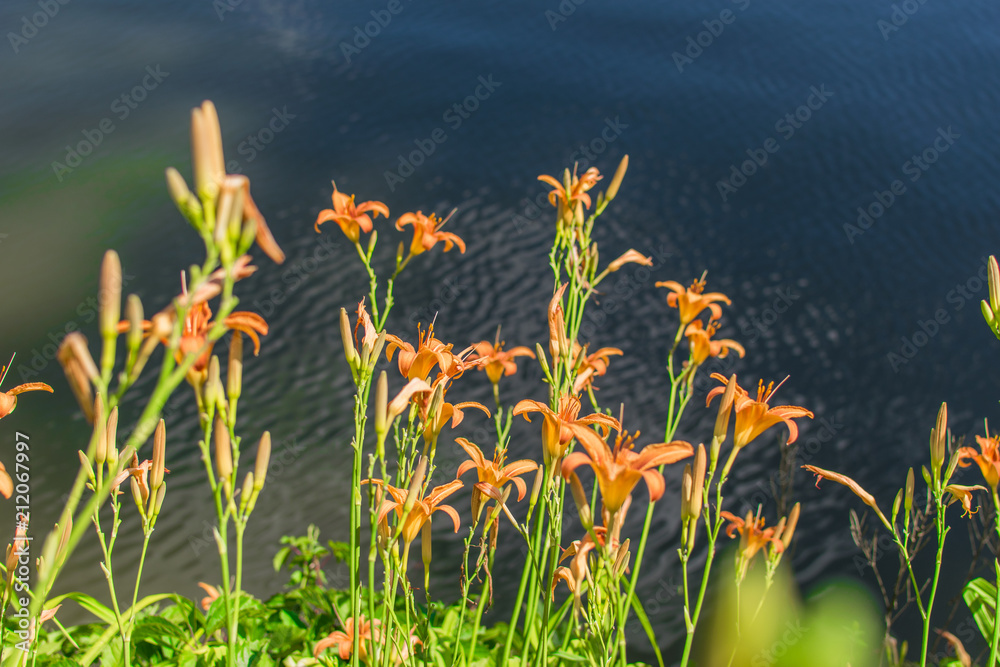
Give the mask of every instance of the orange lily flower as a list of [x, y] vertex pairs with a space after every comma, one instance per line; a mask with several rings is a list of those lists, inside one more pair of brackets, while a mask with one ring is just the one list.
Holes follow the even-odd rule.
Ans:
[[971, 459], [978, 464], [985, 480], [992, 490], [996, 491], [1000, 477], [1000, 437], [989, 435], [987, 425], [986, 436], [975, 436], [980, 448], [980, 453], [971, 447], [963, 447], [958, 449], [957, 453], [960, 467], [968, 467], [972, 465], [966, 460]]
[[478, 446], [466, 439], [460, 437], [455, 440], [471, 458], [460, 465], [457, 472], [456, 479], [469, 470], [475, 468], [479, 482], [475, 486], [472, 499], [472, 513], [474, 518], [478, 519], [483, 490], [480, 485], [493, 488], [497, 494], [502, 493], [503, 487], [509, 482], [513, 482], [518, 490], [518, 503], [523, 499], [527, 491], [526, 484], [520, 476], [537, 469], [539, 464], [530, 460], [520, 460], [504, 465], [505, 453], [499, 450], [495, 452], [493, 460], [487, 460]]
[[410, 344], [391, 334], [386, 336], [388, 344], [386, 350], [387, 359], [391, 361], [396, 350], [399, 349], [398, 367], [401, 374], [409, 380], [418, 379], [426, 380], [433, 367], [437, 365], [441, 371], [450, 377], [460, 374], [464, 367], [459, 357], [451, 352], [453, 345], [444, 343], [433, 336], [433, 324], [425, 332], [421, 332], [418, 326], [418, 344], [416, 349]]
[[721, 318], [721, 308], [717, 302], [723, 302], [731, 306], [731, 300], [725, 295], [721, 293], [703, 293], [706, 284], [704, 279], [694, 280], [690, 288], [685, 288], [680, 284], [674, 281], [656, 282], [656, 287], [667, 287], [673, 291], [667, 297], [668, 306], [678, 308], [681, 326], [685, 326], [690, 323], [707, 307], [710, 311], [712, 320]]
[[[39, 382], [32, 382], [19, 385], [4, 392], [0, 392], [0, 418], [6, 417], [15, 410], [17, 403], [17, 397], [19, 394], [31, 391], [46, 391], [53, 394], [53, 389], [45, 383]], [[6, 372], [4, 368], [0, 373], [1, 376]]]
[[[573, 388], [574, 393], [579, 393], [584, 390], [592, 388], [594, 378], [605, 375], [607, 371], [610, 356], [623, 356], [623, 351], [617, 348], [606, 347], [600, 349], [594, 353], [583, 357], [580, 364], [576, 370], [576, 377]], [[586, 345], [582, 348], [574, 340], [572, 358], [578, 357], [582, 349], [585, 353]]]
[[590, 465], [597, 478], [604, 506], [611, 515], [615, 515], [629, 497], [640, 480], [645, 480], [649, 490], [651, 503], [657, 501], [664, 493], [665, 483], [662, 475], [655, 469], [661, 465], [673, 463], [693, 455], [694, 449], [688, 442], [678, 441], [648, 445], [638, 453], [633, 450], [635, 437], [625, 432], [618, 434], [613, 451], [597, 433], [587, 427], [571, 426], [571, 430], [586, 453], [577, 451], [567, 455], [562, 464], [562, 474], [566, 477], [582, 464]]
[[410, 246], [410, 255], [416, 256], [432, 248], [438, 242], [442, 240], [445, 244], [444, 252], [450, 251], [453, 246], [457, 246], [462, 254], [466, 248], [464, 241], [453, 233], [439, 231], [451, 217], [440, 220], [433, 213], [429, 216], [424, 216], [420, 210], [415, 213], [405, 213], [397, 221], [395, 227], [401, 232], [406, 225], [412, 225], [414, 229], [414, 236]]
[[[422, 414], [424, 422], [423, 436], [427, 444], [436, 442], [444, 426], [451, 420], [451, 427], [455, 429], [464, 419], [464, 409], [471, 408], [477, 408], [490, 417], [491, 413], [487, 407], [475, 401], [469, 401], [456, 404], [442, 402], [439, 408], [434, 415]], [[425, 413], [431, 406], [425, 405]]]
[[702, 364], [710, 357], [725, 358], [730, 350], [737, 352], [741, 358], [745, 356], [745, 350], [742, 345], [732, 339], [712, 339], [713, 335], [718, 331], [719, 325], [717, 321], [711, 321], [707, 328], [703, 325], [702, 321], [698, 319], [689, 324], [685, 331], [685, 335], [688, 339], [691, 350], [691, 363], [697, 366]]
[[483, 365], [478, 368], [485, 371], [492, 384], [497, 385], [501, 377], [513, 375], [518, 369], [514, 358], [524, 356], [535, 358], [535, 353], [527, 347], [521, 346], [515, 347], [509, 350], [502, 350], [504, 342], [497, 340], [494, 344], [484, 340], [473, 345], [474, 355], [469, 357], [469, 361], [483, 361]]
[[765, 528], [765, 519], [759, 515], [755, 516], [752, 512], [748, 512], [745, 518], [738, 517], [727, 511], [722, 511], [719, 516], [731, 522], [726, 530], [728, 537], [733, 538], [737, 530], [741, 536], [738, 577], [742, 580], [750, 563], [758, 551], [770, 542], [772, 551], [780, 554], [785, 549], [777, 527]]
[[[789, 436], [786, 444], [790, 444], [796, 440], [798, 435], [798, 426], [792, 419], [802, 417], [814, 418], [812, 412], [797, 406], [783, 406], [769, 407], [768, 402], [777, 389], [772, 382], [765, 389], [762, 379], [758, 387], [757, 400], [750, 398], [748, 392], [737, 384], [734, 399], [734, 408], [736, 415], [734, 434], [734, 448], [739, 449], [755, 439], [774, 424], [783, 423], [789, 428]], [[713, 398], [724, 393], [729, 379], [718, 373], [713, 373], [711, 377], [723, 382], [723, 386], [712, 389], [707, 396], [706, 406], [710, 404]]]
[[208, 611], [214, 601], [220, 597], [220, 591], [215, 587], [203, 582], [198, 582], [198, 586], [202, 588], [207, 594], [200, 602], [202, 609]]
[[952, 498], [952, 502], [960, 501], [964, 509], [963, 516], [970, 516], [978, 511], [978, 507], [974, 512], [971, 508], [971, 503], [973, 495], [972, 492], [976, 490], [986, 491], [987, 489], [980, 485], [969, 486], [959, 485], [948, 485], [944, 487], [945, 491], [951, 494]]
[[[404, 544], [408, 546], [418, 535], [423, 527], [435, 512], [443, 510], [453, 521], [456, 533], [460, 527], [460, 519], [458, 513], [452, 506], [443, 504], [442, 501], [460, 489], [464, 485], [459, 479], [437, 487], [423, 498], [416, 500], [402, 527], [401, 534]], [[394, 487], [377, 480], [373, 480], [374, 484], [383, 485], [392, 497], [392, 500], [384, 499], [380, 506], [378, 519], [381, 523], [387, 516], [389, 512], [395, 510], [398, 517], [402, 519], [404, 512], [404, 506], [409, 491]]]
[[[205, 344], [207, 336], [214, 324], [211, 320], [212, 312], [207, 303], [202, 302], [192, 307], [185, 318], [179, 349], [175, 355], [179, 364], [188, 354], [198, 352]], [[227, 329], [243, 332], [253, 341], [255, 357], [259, 353], [260, 343], [258, 335], [267, 335], [269, 326], [259, 314], [243, 311], [232, 312], [223, 322]], [[214, 343], [199, 356], [192, 369], [199, 372], [206, 370], [214, 347]]]
[[[339, 657], [346, 661], [350, 659], [353, 652], [353, 642], [355, 619], [351, 617], [346, 620], [344, 631], [334, 631], [318, 642], [314, 648], [314, 658], [318, 658], [321, 653], [328, 648], [337, 648]], [[359, 659], [367, 664], [368, 650], [368, 642], [378, 642], [380, 633], [378, 628], [381, 623], [378, 619], [371, 621], [366, 620], [365, 615], [359, 615], [360, 621], [358, 633], [360, 643], [359, 652]]]
[[349, 196], [339, 191], [333, 181], [334, 191], [332, 197], [333, 209], [325, 209], [320, 212], [314, 226], [315, 232], [320, 233], [320, 225], [328, 221], [335, 221], [340, 227], [349, 240], [356, 244], [360, 241], [360, 232], [370, 233], [373, 228], [373, 220], [370, 211], [376, 219], [379, 214], [389, 218], [389, 209], [384, 203], [376, 201], [369, 201], [359, 204], [355, 204], [355, 195]]
[[586, 194], [602, 177], [597, 167], [590, 167], [582, 176], [578, 177], [574, 174], [569, 191], [558, 180], [551, 176], [543, 175], [538, 176], [538, 180], [550, 185], [554, 189], [548, 193], [548, 199], [551, 205], [556, 206], [560, 200], [567, 206], [571, 206], [576, 201], [582, 202], [588, 209], [591, 204], [590, 194]]
[[561, 460], [569, 443], [574, 437], [573, 426], [587, 426], [595, 424], [600, 426], [606, 435], [613, 429], [620, 431], [621, 426], [617, 419], [603, 414], [596, 413], [583, 417], [578, 417], [581, 407], [580, 400], [574, 396], [560, 396], [558, 412], [553, 411], [549, 406], [537, 401], [526, 399], [519, 402], [514, 408], [513, 415], [522, 415], [529, 422], [528, 412], [540, 412], [544, 416], [542, 435], [543, 449], [546, 466]]

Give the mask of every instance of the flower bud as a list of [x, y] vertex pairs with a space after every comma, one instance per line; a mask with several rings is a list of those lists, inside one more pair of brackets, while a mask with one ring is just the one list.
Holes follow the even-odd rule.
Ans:
[[934, 474], [939, 476], [946, 454], [947, 426], [947, 404], [943, 402], [938, 412], [936, 424], [931, 435], [931, 467]]
[[126, 339], [129, 352], [132, 354], [136, 354], [143, 340], [143, 307], [140, 298], [134, 294], [130, 294], [127, 299], [126, 304], [126, 316], [129, 323], [129, 328]]
[[215, 420], [214, 429], [215, 457], [217, 478], [225, 483], [228, 492], [233, 469], [232, 448], [229, 434], [225, 423], [218, 415]]
[[537, 469], [535, 478], [533, 484], [531, 494], [529, 500], [529, 508], [533, 508], [537, 502], [545, 476], [544, 468], [540, 465]]
[[429, 517], [428, 520], [423, 524], [421, 534], [421, 553], [425, 571], [428, 571], [432, 557], [432, 541], [431, 526], [432, 522]]
[[997, 262], [996, 257], [991, 255], [988, 262], [989, 305], [994, 313], [1000, 312], [1000, 269]]
[[700, 443], [695, 455], [694, 464], [692, 471], [692, 483], [690, 508], [689, 509], [692, 518], [697, 519], [700, 517], [703, 505], [704, 487], [704, 482], [707, 464], [705, 448], [703, 444]]
[[913, 505], [914, 485], [915, 487], [913, 468], [911, 467], [908, 471], [905, 487], [904, 504], [905, 516], [908, 522], [910, 517]]
[[227, 393], [230, 401], [234, 401], [240, 397], [242, 384], [243, 356], [243, 349], [242, 334], [238, 331], [234, 331], [230, 342], [229, 355], [227, 370]]
[[154, 432], [153, 451], [150, 483], [151, 487], [155, 492], [163, 483], [165, 467], [165, 423], [163, 419], [160, 419]]
[[628, 167], [629, 161], [627, 153], [622, 159], [618, 166], [604, 197], [605, 201], [610, 203], [616, 196], [618, 192]]
[[800, 503], [796, 503], [789, 514], [780, 538], [784, 550], [788, 549], [794, 536], [801, 510]]
[[156, 492], [155, 499], [152, 505], [152, 511], [151, 520], [155, 521], [161, 510], [163, 501], [165, 496], [166, 484], [164, 481], [160, 486]]
[[903, 489], [899, 489], [894, 500], [892, 508], [891, 519], [891, 525], [895, 525], [902, 502], [903, 496]]
[[422, 455], [414, 472], [408, 487], [408, 492], [405, 500], [403, 509], [404, 515], [408, 514], [419, 497], [428, 465], [428, 461], [427, 457]]
[[201, 198], [215, 202], [225, 176], [224, 159], [221, 138], [221, 132], [217, 112], [211, 101], [205, 101], [200, 107], [192, 110], [192, 149], [196, 190]]
[[353, 372], [357, 369], [359, 358], [354, 346], [353, 337], [349, 317], [345, 308], [341, 308], [340, 321], [341, 336], [346, 358]]
[[725, 441], [737, 383], [736, 375], [734, 373], [728, 381], [720, 404], [717, 418], [714, 430], [713, 439], [718, 440], [720, 444]]
[[692, 487], [693, 485], [691, 465], [686, 463], [682, 479], [681, 510], [681, 516], [682, 522], [685, 526], [692, 517], [691, 510]]
[[113, 250], [109, 250], [105, 253], [101, 268], [100, 281], [100, 290], [98, 294], [101, 336], [105, 339], [117, 339], [121, 310], [122, 276], [121, 264], [117, 253]]
[[573, 498], [579, 512], [581, 525], [589, 531], [593, 526], [593, 520], [590, 505], [578, 476], [572, 471], [568, 477]]
[[253, 471], [247, 473], [241, 491], [239, 510], [241, 514], [246, 512], [247, 506], [255, 490], [255, 479]]
[[88, 348], [86, 338], [77, 331], [67, 334], [60, 346], [57, 355], [72, 390], [89, 422], [94, 423], [92, 383], [97, 381], [100, 375]]
[[143, 519], [146, 517], [145, 504], [148, 497], [148, 490], [142, 487], [137, 477], [133, 475], [130, 475], [130, 486], [134, 501]]
[[196, 224], [202, 218], [202, 213], [200, 204], [195, 196], [190, 191], [182, 175], [173, 167], [166, 168], [166, 179], [168, 186], [168, 190], [173, 201], [180, 211], [192, 224]]
[[[96, 477], [90, 460], [82, 450], [78, 450], [79, 459], [82, 467], [87, 471], [89, 481], [92, 485], [96, 485]], [[4, 496], [9, 498], [10, 494], [5, 493]]]
[[217, 356], [213, 355], [210, 360], [208, 370], [208, 377], [203, 388], [204, 406], [209, 415], [214, 415], [217, 408], [220, 414], [223, 414], [227, 405], [224, 392], [221, 381], [220, 363]]
[[104, 415], [104, 408], [102, 400], [100, 396], [95, 398], [94, 407], [94, 428], [96, 439], [96, 443], [94, 453], [94, 460], [99, 469], [107, 459], [107, 434], [106, 421]]
[[254, 487], [258, 491], [263, 487], [268, 469], [271, 452], [271, 434], [266, 430], [262, 435], [258, 445], [255, 463], [254, 476]]
[[388, 390], [386, 373], [383, 369], [378, 377], [376, 388], [375, 413], [375, 432], [381, 438], [387, 431]]
[[118, 408], [116, 405], [111, 411], [107, 420], [106, 433], [106, 442], [107, 444], [106, 459], [110, 471], [116, 467], [119, 457], [119, 453], [116, 444], [117, 440]]

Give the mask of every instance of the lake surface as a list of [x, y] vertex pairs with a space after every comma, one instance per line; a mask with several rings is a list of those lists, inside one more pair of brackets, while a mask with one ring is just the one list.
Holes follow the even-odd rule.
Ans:
[[[167, 198], [162, 171], [171, 164], [190, 175], [188, 113], [200, 100], [212, 98], [220, 112], [229, 171], [248, 174], [256, 199], [289, 260], [280, 268], [261, 258], [259, 274], [239, 285], [242, 307], [263, 314], [271, 326], [259, 357], [246, 363], [240, 430], [250, 443], [270, 428], [278, 458], [248, 531], [247, 588], [265, 597], [285, 582], [270, 566], [279, 538], [318, 523], [324, 539], [346, 539], [352, 385], [340, 347], [336, 318], [368, 292], [356, 255], [333, 226], [321, 237], [312, 230], [317, 211], [329, 206], [332, 179], [346, 192], [386, 202], [392, 211], [457, 212], [449, 227], [469, 243], [466, 254], [433, 252], [414, 262], [398, 289], [389, 331], [414, 340], [416, 324], [437, 316], [437, 334], [460, 348], [502, 329], [509, 346], [544, 340], [551, 277], [545, 261], [553, 229], [537, 174], [555, 174], [575, 160], [610, 174], [623, 154], [632, 156], [628, 177], [597, 232], [605, 262], [631, 247], [655, 257], [651, 273], [622, 270], [584, 330], [590, 342], [624, 350], [599, 386], [602, 405], [625, 403], [626, 425], [657, 441], [666, 407], [665, 362], [675, 318], [655, 280], [689, 282], [707, 269], [710, 288], [732, 296], [721, 334], [744, 343], [748, 357], [717, 370], [738, 373], [744, 386], [790, 375], [776, 402], [806, 406], [817, 416], [802, 428], [798, 461], [850, 473], [888, 508], [909, 467], [927, 460], [927, 437], [940, 402], [948, 400], [956, 435], [982, 433], [982, 418], [996, 416], [996, 369], [1000, 347], [980, 317], [985, 257], [999, 250], [997, 177], [1000, 170], [1000, 7], [988, 0], [859, 3], [726, 1], [683, 3], [513, 2], [491, 3], [198, 0], [148, 6], [102, 0], [61, 5], [12, 0], [0, 7], [0, 142], [0, 279], [4, 283], [3, 351], [18, 354], [6, 386], [30, 380], [49, 382], [56, 395], [27, 394], [0, 434], [0, 458], [11, 462], [15, 430], [30, 435], [34, 530], [52, 525], [88, 432], [51, 351], [70, 325], [97, 339], [92, 304], [102, 252], [113, 246], [122, 256], [127, 285], [153, 312], [179, 290], [179, 270], [201, 259], [200, 243]], [[197, 454], [197, 421], [190, 389], [183, 387], [167, 409], [169, 488], [142, 589], [199, 595], [196, 583], [220, 578], [210, 536], [214, 513]], [[859, 576], [846, 510], [860, 505], [847, 491], [828, 483], [821, 492], [801, 473], [795, 483], [804, 514], [792, 563], [805, 590], [835, 575]], [[675, 652], [681, 631], [676, 508], [665, 502], [657, 512], [642, 585], [661, 644]], [[744, 452], [727, 496], [739, 511], [760, 503], [775, 517], [767, 476], [777, 469], [783, 432], [770, 433]], [[96, 540], [87, 538], [60, 586], [103, 594]], [[438, 527], [433, 590], [456, 595], [455, 572], [460, 540]], [[526, 364], [500, 388], [505, 401], [546, 396], [538, 369]], [[678, 435], [696, 442], [708, 438], [714, 417], [696, 397]], [[517, 425], [510, 456], [538, 458], [538, 425]], [[463, 378], [452, 393], [491, 404], [489, 384], [482, 375]], [[134, 564], [141, 542], [133, 522], [120, 539], [118, 562]], [[498, 558], [498, 581], [513, 581], [519, 571], [511, 559]], [[463, 457], [444, 441], [438, 456], [454, 465]], [[668, 498], [678, 495], [680, 469], [668, 473]], [[484, 421], [471, 413], [461, 434], [472, 436]], [[123, 412], [123, 424], [136, 418], [136, 391]], [[497, 599], [502, 619], [512, 600]], [[467, 513], [467, 492], [454, 503]]]

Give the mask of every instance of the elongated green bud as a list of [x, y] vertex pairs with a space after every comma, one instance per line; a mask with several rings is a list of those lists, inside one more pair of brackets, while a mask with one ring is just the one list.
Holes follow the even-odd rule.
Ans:
[[143, 330], [142, 326], [143, 316], [143, 307], [140, 298], [134, 294], [130, 294], [127, 299], [126, 304], [126, 316], [129, 323], [129, 329], [126, 340], [128, 349], [131, 354], [137, 353], [141, 345], [143, 338]]
[[271, 435], [269, 431], [265, 431], [262, 435], [258, 445], [255, 464], [254, 475], [254, 487], [258, 491], [262, 488], [265, 482], [267, 472], [271, 453]]
[[734, 373], [729, 379], [720, 404], [713, 435], [713, 440], [718, 440], [720, 444], [725, 441], [737, 383], [737, 379]]
[[990, 307], [995, 314], [1000, 310], [1000, 269], [997, 262], [996, 257], [991, 255], [988, 262], [988, 273], [989, 291]]
[[695, 454], [694, 465], [692, 469], [692, 487], [691, 491], [690, 514], [695, 519], [699, 518], [702, 510], [704, 490], [704, 481], [706, 473], [707, 459], [705, 448], [703, 444], [699, 444]]
[[92, 464], [86, 454], [82, 450], [78, 450], [79, 457], [81, 465], [87, 472], [89, 482], [94, 486], [96, 483], [96, 479]]
[[163, 419], [160, 419], [154, 432], [153, 453], [150, 482], [152, 491], [157, 491], [163, 483], [165, 467], [165, 423]]
[[241, 493], [239, 510], [241, 514], [245, 513], [248, 504], [255, 490], [255, 479], [253, 471], [247, 473], [242, 488]]
[[426, 473], [428, 465], [428, 460], [426, 456], [421, 456], [408, 488], [408, 492], [403, 507], [404, 514], [408, 514], [415, 503], [419, 498]]
[[238, 331], [234, 331], [230, 344], [227, 371], [227, 393], [231, 401], [238, 399], [241, 395], [243, 363], [243, 345], [242, 334]]
[[938, 413], [935, 427], [932, 431], [931, 442], [931, 468], [935, 476], [939, 476], [946, 456], [947, 426], [947, 403], [942, 403]]
[[100, 396], [96, 396], [94, 403], [94, 427], [97, 439], [94, 454], [94, 460], [98, 467], [102, 466], [107, 459], [107, 425], [104, 413], [103, 401]]
[[914, 490], [915, 485], [913, 468], [911, 467], [908, 471], [905, 485], [904, 504], [905, 515], [908, 521], [912, 511]]
[[228, 492], [231, 478], [233, 471], [232, 448], [229, 434], [226, 425], [222, 419], [217, 416], [214, 425], [214, 436], [215, 450], [216, 472], [219, 479], [225, 483]]
[[118, 326], [121, 310], [122, 282], [122, 272], [120, 260], [115, 250], [109, 250], [104, 255], [101, 270], [99, 300], [100, 326], [102, 337], [106, 339], [115, 339], [118, 334]]
[[692, 491], [693, 485], [692, 472], [690, 464], [686, 464], [683, 475], [682, 480], [681, 513], [682, 523], [686, 526], [692, 517], [691, 510]]
[[119, 457], [119, 453], [116, 444], [117, 440], [118, 408], [116, 405], [111, 411], [107, 420], [106, 433], [107, 450], [106, 451], [106, 461], [110, 470], [113, 470], [117, 464]]
[[902, 502], [903, 496], [903, 489], [898, 490], [892, 507], [891, 520], [891, 525], [895, 525]]
[[628, 167], [629, 161], [627, 153], [620, 162], [605, 195], [605, 201], [609, 202], [614, 199], [618, 192]]
[[593, 524], [592, 514], [588, 500], [578, 476], [574, 473], [570, 473], [569, 479], [572, 495], [580, 516], [580, 521], [582, 526], [589, 531]]
[[345, 356], [352, 370], [356, 370], [359, 360], [359, 356], [355, 349], [350, 322], [346, 309], [341, 308], [340, 319], [340, 327]]
[[800, 503], [797, 502], [789, 513], [787, 521], [781, 535], [781, 541], [785, 550], [788, 549], [794, 536], [801, 510]]
[[167, 486], [165, 482], [157, 489], [152, 508], [151, 520], [155, 521], [161, 510]]
[[377, 435], [381, 436], [386, 433], [387, 429], [388, 391], [386, 372], [384, 370], [380, 372], [376, 387], [375, 414], [375, 430]]

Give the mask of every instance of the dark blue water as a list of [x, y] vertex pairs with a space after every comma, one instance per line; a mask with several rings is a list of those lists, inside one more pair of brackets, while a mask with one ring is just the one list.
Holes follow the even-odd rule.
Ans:
[[[10, 462], [15, 429], [32, 437], [33, 520], [39, 532], [56, 518], [86, 432], [58, 366], [45, 357], [70, 324], [97, 339], [91, 298], [103, 249], [120, 250], [128, 283], [152, 311], [178, 291], [179, 271], [199, 259], [199, 244], [166, 197], [162, 173], [169, 164], [189, 175], [188, 112], [203, 99], [212, 98], [220, 110], [229, 170], [249, 175], [255, 197], [290, 260], [281, 268], [262, 260], [259, 274], [241, 285], [242, 307], [262, 313], [272, 326], [259, 358], [246, 364], [242, 433], [253, 442], [265, 427], [274, 433], [283, 465], [272, 473], [249, 532], [248, 587], [261, 596], [277, 591], [284, 579], [269, 568], [278, 538], [317, 522], [326, 538], [345, 539], [351, 387], [339, 345], [336, 313], [368, 291], [353, 252], [332, 228], [320, 246], [311, 224], [328, 204], [332, 178], [343, 191], [386, 202], [393, 212], [458, 210], [450, 226], [469, 243], [466, 255], [432, 253], [413, 264], [399, 290], [389, 329], [412, 339], [416, 322], [437, 317], [439, 336], [460, 346], [491, 336], [500, 323], [509, 345], [543, 341], [550, 275], [544, 261], [553, 231], [536, 174], [555, 173], [574, 160], [610, 173], [625, 152], [632, 156], [628, 178], [597, 233], [605, 259], [633, 247], [656, 258], [652, 273], [622, 272], [584, 327], [589, 341], [625, 350], [599, 385], [602, 405], [626, 404], [626, 422], [655, 440], [666, 408], [665, 356], [675, 321], [655, 280], [689, 281], [707, 269], [710, 287], [733, 297], [721, 334], [744, 342], [748, 358], [718, 370], [738, 373], [745, 386], [790, 375], [777, 401], [809, 407], [817, 420], [803, 426], [798, 461], [846, 471], [889, 507], [908, 467], [926, 461], [926, 439], [940, 401], [948, 400], [956, 434], [982, 433], [982, 417], [996, 417], [994, 368], [1000, 347], [979, 316], [984, 257], [1000, 248], [996, 227], [1000, 89], [1000, 9], [984, 0], [961, 3], [728, 2], [660, 3], [434, 3], [351, 3], [197, 0], [150, 7], [107, 1], [53, 5], [11, 0], [0, 7], [0, 141], [0, 281], [4, 284], [2, 348], [18, 354], [8, 385], [27, 380], [49, 381], [57, 395], [25, 395], [0, 437], [0, 456]], [[197, 456], [194, 404], [186, 387], [167, 410], [170, 489], [142, 590], [197, 594], [196, 582], [219, 580], [209, 534], [214, 515]], [[840, 487], [817, 491], [800, 475], [795, 489], [805, 508], [793, 564], [804, 588], [854, 568], [846, 508], [859, 505]], [[676, 510], [658, 509], [645, 568], [650, 612], [665, 647], [679, 635]], [[762, 439], [742, 456], [729, 496], [739, 510], [761, 502], [775, 512], [764, 480], [778, 465], [780, 432]], [[97, 543], [87, 541], [62, 585], [101, 593]], [[435, 588], [443, 596], [454, 584], [456, 538], [441, 531]], [[539, 372], [528, 368], [502, 387], [504, 399], [545, 398]], [[680, 436], [705, 440], [714, 418], [694, 400]], [[537, 428], [516, 429], [512, 456], [538, 456]], [[134, 522], [122, 538], [120, 563], [133, 563], [140, 544]], [[485, 377], [468, 377], [455, 390], [489, 403]], [[444, 445], [439, 456], [455, 465], [461, 456]], [[667, 493], [677, 495], [679, 470], [670, 472]], [[471, 414], [466, 436], [483, 424]]]

